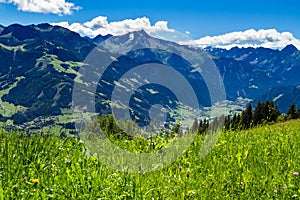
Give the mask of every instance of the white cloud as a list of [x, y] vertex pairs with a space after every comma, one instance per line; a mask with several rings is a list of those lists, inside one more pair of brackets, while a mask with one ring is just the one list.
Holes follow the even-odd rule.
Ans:
[[253, 48], [262, 47], [276, 49], [280, 49], [290, 44], [292, 44], [300, 50], [300, 41], [294, 37], [292, 33], [288, 32], [279, 32], [275, 29], [269, 29], [265, 30], [263, 29], [257, 30], [252, 29], [241, 32], [232, 32], [217, 36], [209, 36], [203, 37], [197, 40], [191, 40], [187, 42], [182, 42], [180, 43], [193, 46], [204, 47], [210, 46], [229, 49], [233, 47], [255, 47]]
[[80, 8], [79, 6], [75, 6], [75, 4], [70, 2], [66, 2], [65, 0], [0, 0], [0, 3], [13, 3], [13, 4], [18, 6], [18, 10], [20, 10], [26, 12], [46, 13], [45, 14], [51, 13], [59, 15], [71, 15], [74, 10], [79, 10]]
[[168, 22], [164, 21], [158, 21], [152, 25], [149, 18], [145, 17], [133, 19], [127, 19], [120, 21], [109, 22], [107, 17], [103, 16], [99, 16], [89, 21], [82, 23], [74, 23], [70, 24], [67, 22], [52, 23], [52, 25], [58, 25], [67, 28], [84, 36], [94, 37], [100, 34], [105, 35], [110, 34], [116, 36], [122, 35], [134, 31], [144, 30], [151, 35], [163, 39], [177, 42], [181, 44], [199, 47], [206, 47], [210, 46], [229, 49], [233, 47], [252, 47], [256, 48], [261, 47], [276, 49], [281, 49], [290, 44], [292, 44], [300, 50], [300, 41], [289, 32], [279, 32], [275, 29], [262, 29], [258, 30], [250, 29], [245, 31], [233, 32], [217, 36], [207, 36], [193, 41], [189, 36], [190, 32], [187, 31], [184, 35], [168, 27]]
[[150, 34], [152, 33], [165, 32], [171, 33], [175, 30], [168, 28], [168, 22], [164, 21], [157, 21], [153, 26], [150, 21], [149, 18], [145, 17], [133, 19], [126, 19], [122, 21], [118, 21], [108, 22], [107, 17], [103, 16], [98, 16], [90, 21], [83, 23], [74, 23], [70, 24], [67, 22], [52, 23], [52, 25], [56, 25], [64, 27], [85, 36], [94, 37], [100, 34], [105, 35], [110, 34], [116, 36], [125, 34], [134, 31], [138, 31], [143, 30]]

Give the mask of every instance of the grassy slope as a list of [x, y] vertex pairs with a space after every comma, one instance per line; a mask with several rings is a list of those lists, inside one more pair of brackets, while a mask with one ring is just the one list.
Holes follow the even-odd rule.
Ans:
[[[228, 132], [221, 135], [217, 144], [211, 153], [201, 160], [198, 155], [202, 139], [200, 135], [187, 152], [172, 165], [162, 170], [144, 174], [131, 174], [114, 171], [103, 165], [94, 157], [88, 158], [84, 156], [84, 148], [76, 139], [62, 140], [55, 138], [42, 137], [22, 138], [4, 133], [0, 133], [0, 199], [106, 199], [236, 199], [281, 199], [300, 198], [300, 176], [294, 176], [293, 172], [300, 172], [300, 121], [296, 120], [241, 132]], [[34, 178], [40, 179], [38, 184], [31, 183]], [[182, 171], [177, 167], [182, 165]], [[288, 187], [284, 190], [282, 186]]]
[[9, 94], [9, 91], [15, 87], [17, 86], [18, 82], [24, 78], [24, 77], [21, 76], [16, 79], [17, 81], [14, 83], [8, 88], [0, 91], [0, 114], [1, 114], [5, 117], [10, 117], [18, 111], [25, 110], [27, 108], [19, 105], [15, 105], [11, 103], [5, 102], [2, 101], [2, 97], [5, 95]]

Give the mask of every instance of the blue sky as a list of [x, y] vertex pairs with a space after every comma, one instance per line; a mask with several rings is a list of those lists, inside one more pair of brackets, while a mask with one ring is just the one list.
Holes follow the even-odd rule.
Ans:
[[[22, 11], [20, 4], [16, 5], [8, 2], [18, 2], [22, 1], [29, 2], [39, 2], [48, 1], [46, 0], [0, 0], [0, 24], [7, 25], [14, 23], [29, 24], [35, 24], [45, 22], [52, 23], [67, 22], [70, 24], [77, 22], [82, 24], [99, 16], [106, 16], [108, 22], [122, 21], [128, 19], [133, 19], [147, 17], [153, 25], [158, 21], [168, 21], [168, 28], [184, 33], [188, 31], [193, 39], [197, 39], [206, 36], [215, 36], [236, 31], [245, 31], [249, 29], [253, 29], [257, 30], [262, 29], [275, 29], [279, 32], [291, 32], [296, 38], [300, 38], [300, 2], [296, 0], [261, 0], [243, 1], [237, 0], [215, 1], [201, 0], [197, 1], [187, 0], [183, 1], [167, 0], [153, 0], [149, 1], [127, 0], [113, 0], [109, 1], [97, 0], [48, 0], [55, 2], [64, 2], [73, 3], [74, 10], [70, 9], [72, 13], [63, 13], [57, 14], [51, 13], [43, 14], [48, 11], [40, 4], [41, 10], [37, 11], [24, 8], [22, 9], [27, 11]], [[81, 7], [78, 11], [76, 6]]]

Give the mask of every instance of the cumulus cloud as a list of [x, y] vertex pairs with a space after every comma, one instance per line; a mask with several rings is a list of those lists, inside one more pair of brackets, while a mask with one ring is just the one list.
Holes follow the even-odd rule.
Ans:
[[275, 29], [269, 29], [265, 30], [263, 29], [257, 30], [251, 29], [244, 31], [227, 33], [222, 35], [216, 36], [209, 36], [203, 37], [197, 40], [192, 40], [185, 42], [180, 42], [182, 44], [200, 47], [206, 47], [211, 46], [213, 47], [229, 49], [233, 47], [255, 47], [253, 48], [262, 47], [276, 49], [280, 49], [290, 44], [292, 44], [300, 50], [300, 41], [294, 37], [292, 33], [288, 32], [279, 32]]
[[46, 13], [45, 14], [51, 13], [59, 15], [71, 15], [74, 10], [77, 10], [82, 9], [78, 6], [75, 6], [75, 4], [70, 2], [66, 2], [65, 0], [0, 0], [0, 3], [11, 3], [17, 6], [19, 11], [20, 10], [26, 12]]
[[98, 16], [90, 21], [82, 23], [74, 23], [70, 24], [67, 22], [52, 23], [52, 25], [56, 25], [61, 26], [78, 33], [84, 36], [94, 37], [100, 34], [105, 35], [110, 34], [116, 36], [125, 34], [134, 31], [138, 31], [143, 30], [150, 34], [152, 33], [165, 32], [171, 33], [175, 30], [168, 28], [168, 22], [164, 21], [157, 21], [153, 26], [150, 21], [149, 18], [145, 17], [133, 19], [126, 19], [121, 21], [117, 21], [109, 22], [108, 21], [107, 17], [103, 16]]
[[155, 37], [176, 42], [180, 44], [204, 48], [209, 46], [228, 49], [235, 47], [252, 47], [256, 48], [261, 47], [276, 49], [281, 49], [290, 44], [292, 44], [300, 50], [300, 41], [289, 32], [280, 32], [275, 29], [264, 29], [256, 30], [252, 29], [244, 31], [232, 32], [217, 36], [207, 36], [194, 40], [189, 37], [190, 33], [188, 30], [185, 34], [178, 33], [173, 29], [169, 29], [167, 21], [158, 21], [151, 25], [149, 18], [145, 17], [133, 19], [127, 19], [120, 21], [109, 22], [107, 16], [99, 16], [89, 21], [82, 23], [74, 23], [70, 24], [67, 22], [52, 23], [52, 25], [58, 25], [67, 28], [84, 36], [94, 37], [100, 34], [103, 36], [109, 34], [116, 36], [122, 35], [134, 31], [144, 30], [149, 34]]

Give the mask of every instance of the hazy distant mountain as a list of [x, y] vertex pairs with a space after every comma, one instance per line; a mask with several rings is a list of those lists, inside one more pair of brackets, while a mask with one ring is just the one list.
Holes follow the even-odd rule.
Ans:
[[[250, 69], [250, 73], [256, 77], [247, 79], [251, 82], [254, 94], [249, 91], [250, 96], [248, 97], [255, 101], [257, 98], [262, 101], [269, 100], [278, 100], [275, 102], [279, 107], [282, 112], [286, 112], [287, 106], [293, 102], [297, 103], [297, 98], [289, 92], [300, 83], [299, 73], [300, 71], [300, 52], [294, 45], [289, 45], [281, 50], [277, 50], [262, 48], [233, 48], [229, 50], [208, 48], [207, 51], [214, 55], [216, 55], [221, 58], [233, 59], [244, 66], [248, 66]], [[232, 75], [227, 82], [225, 78], [225, 84], [227, 84], [231, 81], [237, 84], [232, 78]], [[283, 98], [279, 99], [281, 100], [275, 98], [282, 94], [285, 94]], [[245, 75], [234, 71], [233, 74], [239, 74], [243, 77]], [[225, 65], [229, 66], [229, 62], [225, 62]], [[235, 70], [241, 69], [238, 67], [234, 67]], [[247, 87], [241, 87], [245, 89]]]
[[265, 94], [258, 98], [255, 102], [256, 104], [258, 101], [262, 101], [263, 102], [267, 100], [273, 100], [275, 104], [280, 106], [281, 113], [282, 112], [286, 113], [292, 103], [295, 103], [296, 107], [300, 107], [300, 85], [296, 85], [298, 86], [280, 86], [272, 88], [269, 89]]
[[[113, 38], [109, 35], [105, 36], [100, 35], [93, 39], [85, 38], [76, 33], [64, 28], [47, 24], [24, 26], [16, 24], [6, 27], [0, 26], [0, 101], [1, 105], [0, 112], [1, 120], [13, 119], [17, 122], [22, 123], [44, 115], [60, 115], [71, 106], [72, 90], [78, 71], [89, 52], [103, 41], [109, 41], [112, 49], [116, 47], [121, 48], [129, 48], [133, 45], [137, 47], [143, 47], [149, 43], [163, 45], [171, 49], [187, 48], [174, 43], [154, 38], [143, 31], [135, 32]], [[280, 51], [263, 48], [234, 48], [230, 50], [207, 48], [206, 51], [211, 54], [223, 78], [228, 99], [233, 100], [239, 97], [254, 99], [268, 99], [272, 100], [277, 97], [277, 103], [282, 110], [293, 101], [298, 101], [298, 95], [291, 92], [285, 92], [281, 99], [277, 96], [284, 93], [284, 91], [298, 91], [296, 86], [300, 84], [299, 74], [300, 70], [300, 53], [294, 46], [290, 45]], [[127, 55], [122, 56], [109, 67], [106, 73], [110, 74], [104, 82], [99, 82], [98, 91], [109, 101], [111, 88], [121, 75], [133, 67], [150, 62], [159, 63], [171, 66], [181, 73], [186, 76], [196, 93], [201, 105], [206, 106], [210, 105], [210, 101], [207, 87], [202, 77], [195, 73], [189, 64], [179, 56], [159, 49], [143, 48], [131, 52]], [[107, 110], [107, 104], [97, 100], [97, 109]], [[135, 104], [139, 105], [137, 100], [150, 94], [137, 92]], [[278, 90], [279, 86], [288, 86], [295, 89], [282, 89]], [[168, 93], [168, 89], [160, 88], [160, 93]], [[145, 98], [151, 104], [154, 98]], [[156, 101], [163, 102], [163, 98], [157, 97]], [[154, 86], [149, 85], [148, 91], [152, 90]], [[126, 83], [119, 83], [126, 87]], [[194, 49], [195, 52], [203, 50]]]
[[279, 85], [283, 84], [287, 84], [294, 85], [299, 83], [300, 81], [296, 74], [300, 72], [300, 53], [297, 48], [292, 45], [288, 45], [288, 46], [280, 51], [271, 49], [261, 48], [256, 48], [258, 49], [252, 48], [233, 48], [229, 50], [219, 49], [208, 49], [209, 52], [220, 57], [231, 58], [235, 60], [240, 62], [244, 62], [248, 63], [253, 66], [253, 68], [259, 69], [265, 71], [269, 75], [271, 79], [278, 77], [281, 79], [279, 83]]

